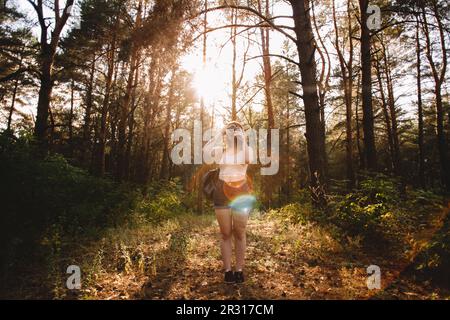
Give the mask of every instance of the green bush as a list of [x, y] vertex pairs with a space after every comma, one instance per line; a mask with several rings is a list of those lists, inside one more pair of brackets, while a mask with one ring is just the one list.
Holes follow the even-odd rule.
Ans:
[[33, 264], [52, 275], [59, 274], [57, 268], [59, 260], [70, 255], [70, 250], [75, 245], [101, 238], [106, 230], [117, 227], [130, 227], [147, 223], [160, 223], [187, 211], [185, 201], [189, 201], [190, 195], [185, 193], [178, 180], [152, 183], [145, 188], [146, 192], [132, 185], [116, 183], [110, 179], [94, 177], [86, 171], [71, 165], [63, 156], [56, 154], [45, 156], [38, 156], [40, 151], [26, 138], [17, 139], [6, 135], [0, 135], [0, 175], [2, 179], [0, 186], [0, 200], [2, 204], [0, 215], [0, 269], [2, 277], [0, 287], [14, 281], [14, 277], [27, 273], [26, 269]]
[[383, 232], [382, 228], [386, 226], [383, 220], [389, 219], [392, 215], [391, 210], [399, 203], [398, 192], [398, 186], [394, 180], [383, 177], [378, 177], [361, 181], [360, 188], [356, 191], [348, 194], [344, 196], [334, 204], [331, 219], [334, 223], [344, 230], [349, 236], [362, 235], [367, 238], [375, 237]]
[[268, 212], [269, 216], [279, 219], [283, 220], [288, 223], [299, 224], [306, 224], [310, 219], [311, 221], [312, 210], [311, 206], [307, 204], [292, 203], [282, 207], [278, 209], [273, 209]]
[[0, 199], [2, 206], [0, 217], [0, 256], [3, 263], [3, 269], [7, 266], [12, 267], [14, 263], [22, 258], [29, 260], [34, 256], [44, 256], [42, 250], [47, 250], [46, 239], [53, 238], [54, 230], [58, 230], [58, 237], [93, 236], [106, 227], [116, 225], [124, 222], [135, 201], [136, 192], [126, 186], [118, 184], [108, 179], [101, 179], [91, 176], [85, 171], [70, 165], [61, 155], [50, 155], [46, 157], [36, 157], [39, 152], [27, 139], [16, 139], [0, 134], [0, 175], [2, 179], [0, 186]]
[[404, 235], [410, 231], [416, 230], [419, 226], [427, 221], [427, 217], [438, 209], [442, 203], [442, 198], [430, 191], [416, 190], [409, 190], [401, 186], [400, 182], [395, 179], [380, 175], [375, 177], [367, 179], [361, 182], [359, 188], [354, 192], [336, 198], [331, 207], [331, 213], [328, 220], [342, 229], [345, 235], [354, 236], [362, 236], [366, 243], [371, 240], [382, 241], [386, 240], [398, 241]]
[[136, 207], [135, 212], [138, 216], [143, 217], [146, 221], [157, 224], [176, 216], [185, 213], [189, 210], [184, 203], [185, 199], [188, 197], [177, 179], [172, 181], [154, 182], [148, 186], [147, 192], [147, 196], [142, 199]]
[[450, 266], [450, 215], [447, 215], [442, 228], [437, 232], [431, 240], [415, 259], [414, 263], [411, 264], [408, 271], [412, 272], [416, 276], [422, 281], [430, 279], [438, 284], [443, 284], [448, 289], [450, 289], [450, 272], [449, 274]]

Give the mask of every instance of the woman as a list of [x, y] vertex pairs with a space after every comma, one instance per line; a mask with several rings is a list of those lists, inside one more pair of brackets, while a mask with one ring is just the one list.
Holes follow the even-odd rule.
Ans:
[[[254, 198], [251, 194], [251, 187], [246, 174], [248, 165], [252, 160], [253, 150], [247, 145], [246, 140], [245, 132], [241, 124], [237, 122], [231, 122], [213, 139], [205, 146], [205, 150], [212, 149], [211, 156], [216, 157], [218, 151], [222, 151], [219, 163], [219, 176], [216, 183], [213, 197], [215, 212], [220, 227], [221, 239], [221, 250], [224, 272], [224, 279], [226, 283], [244, 283], [244, 277], [243, 271], [246, 247], [246, 229], [249, 213], [254, 202]], [[234, 238], [236, 263], [235, 272], [232, 271], [231, 261], [232, 259], [232, 238]]]

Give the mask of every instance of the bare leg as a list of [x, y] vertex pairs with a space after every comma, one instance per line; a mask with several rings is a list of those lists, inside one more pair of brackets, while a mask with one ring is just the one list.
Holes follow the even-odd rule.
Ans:
[[246, 246], [246, 229], [248, 218], [248, 214], [244, 214], [237, 212], [233, 212], [232, 216], [233, 220], [233, 233], [235, 241], [236, 259], [236, 271], [242, 271], [244, 265]]
[[217, 219], [219, 224], [221, 236], [221, 253], [223, 262], [223, 266], [225, 271], [231, 271], [232, 245], [232, 224], [231, 209], [215, 209]]

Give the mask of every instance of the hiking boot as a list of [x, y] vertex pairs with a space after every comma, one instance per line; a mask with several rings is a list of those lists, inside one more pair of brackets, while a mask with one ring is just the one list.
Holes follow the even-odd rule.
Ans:
[[242, 271], [238, 271], [234, 273], [235, 282], [238, 283], [243, 283], [245, 281], [243, 272]]
[[235, 276], [233, 272], [234, 271], [226, 271], [224, 277], [225, 284], [226, 283], [234, 283], [235, 281]]

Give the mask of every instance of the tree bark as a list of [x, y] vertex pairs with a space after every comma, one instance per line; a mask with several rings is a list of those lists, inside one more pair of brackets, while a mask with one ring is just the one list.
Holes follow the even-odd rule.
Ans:
[[387, 136], [389, 149], [390, 162], [390, 166], [389, 171], [393, 171], [395, 167], [394, 160], [394, 146], [392, 128], [391, 123], [391, 119], [390, 115], [388, 111], [388, 105], [385, 94], [383, 84], [381, 73], [381, 69], [378, 59], [376, 65], [376, 71], [378, 82], [380, 92], [381, 102], [382, 109], [385, 122]]
[[116, 177], [118, 181], [123, 180], [124, 176], [128, 170], [125, 164], [126, 150], [126, 145], [127, 135], [126, 131], [128, 124], [128, 119], [130, 115], [131, 107], [131, 100], [134, 80], [136, 71], [138, 67], [137, 63], [138, 59], [138, 55], [137, 48], [133, 46], [130, 62], [130, 65], [125, 95], [123, 101], [121, 105], [118, 126], [118, 135], [117, 158], [117, 168]]
[[313, 202], [317, 205], [322, 205], [326, 203], [324, 191], [322, 187], [321, 181], [325, 181], [325, 157], [323, 152], [325, 148], [324, 134], [321, 131], [322, 129], [320, 109], [317, 90], [317, 68], [315, 58], [315, 46], [314, 35], [312, 31], [311, 18], [309, 13], [310, 5], [309, 0], [298, 1], [290, 0], [293, 11], [293, 15], [297, 40], [296, 44], [300, 60], [299, 67], [301, 76], [303, 91], [303, 98], [305, 109], [306, 135], [310, 175], [310, 180]]
[[[363, 149], [361, 145], [361, 138], [360, 117], [359, 107], [360, 103], [360, 91], [358, 90], [357, 89], [356, 94], [355, 112], [356, 130], [356, 143], [358, 152], [359, 162], [359, 169], [361, 170], [365, 170], [365, 159]], [[361, 74], [359, 71], [358, 73], [357, 88], [361, 87], [360, 86], [361, 80]]]
[[[132, 149], [134, 138], [135, 116], [135, 111], [137, 106], [136, 99], [136, 92], [139, 80], [139, 68], [136, 69], [134, 84], [132, 92], [131, 105], [132, 111], [131, 109], [130, 115], [128, 119], [128, 134], [126, 150], [125, 163], [125, 167], [129, 169], [125, 173], [125, 179], [129, 180], [131, 176], [131, 157]], [[141, 63], [140, 62], [140, 56], [139, 56], [137, 64]]]
[[348, 189], [352, 189], [355, 185], [355, 176], [353, 164], [353, 139], [352, 126], [353, 116], [352, 112], [353, 94], [352, 95], [353, 87], [353, 54], [352, 27], [349, 3], [347, 7], [348, 31], [349, 45], [350, 45], [349, 52], [349, 60], [345, 61], [339, 42], [339, 36], [335, 5], [335, 1], [333, 0], [333, 16], [335, 32], [335, 46], [338, 56], [340, 69], [342, 76], [342, 85], [344, 93], [344, 100], [346, 108], [346, 162], [347, 186]]
[[[131, 104], [132, 100], [132, 96], [133, 86], [138, 67], [139, 55], [139, 51], [140, 49], [139, 44], [133, 41], [131, 44], [131, 52], [129, 66], [129, 70], [125, 95], [119, 112], [118, 133], [117, 160], [117, 166], [116, 177], [118, 181], [122, 181], [125, 176], [128, 175], [129, 168], [126, 159], [126, 150], [127, 136], [126, 131], [128, 124], [128, 119], [130, 115], [132, 106]], [[142, 1], [139, 2], [134, 29], [138, 30], [141, 26]]]
[[362, 78], [362, 109], [363, 113], [364, 153], [366, 160], [367, 169], [371, 171], [377, 171], [377, 160], [374, 131], [374, 116], [372, 102], [372, 73], [371, 50], [371, 40], [370, 31], [367, 25], [368, 13], [367, 15], [368, 0], [359, 0], [361, 23], [361, 56]]
[[[7, 127], [7, 131], [11, 133], [12, 119], [14, 112], [16, 99], [20, 78], [22, 77], [18, 76], [15, 80], [13, 90], [13, 94], [12, 94], [10, 110], [8, 116]], [[23, 55], [25, 48], [25, 46], [23, 46], [20, 53], [20, 57], [18, 69], [22, 69], [23, 59]]]
[[40, 52], [39, 56], [40, 74], [40, 87], [39, 91], [36, 121], [34, 130], [34, 134], [38, 141], [44, 149], [48, 147], [48, 121], [51, 98], [53, 86], [53, 82], [52, 71], [57, 48], [60, 40], [61, 33], [70, 15], [70, 10], [75, 0], [67, 0], [61, 15], [59, 11], [59, 0], [55, 0], [54, 11], [54, 28], [50, 33], [50, 39], [47, 39], [49, 26], [44, 15], [44, 4], [43, 0], [33, 1], [27, 0], [33, 7], [37, 15], [41, 31], [40, 40]]
[[71, 98], [69, 120], [69, 125], [68, 123], [69, 129], [69, 153], [70, 157], [72, 157], [74, 153], [74, 148], [73, 133], [73, 129], [74, 109], [74, 101], [75, 87], [75, 83], [74, 79], [72, 79], [71, 84]]
[[[232, 57], [232, 79], [231, 112], [231, 121], [237, 121], [237, 78], [236, 74], [237, 54], [237, 45], [236, 40], [237, 28], [234, 26], [231, 29], [231, 41], [233, 50]], [[237, 21], [237, 10], [233, 8], [231, 10], [231, 24], [236, 25]]]
[[388, 95], [388, 101], [387, 99], [389, 110], [391, 123], [392, 141], [392, 148], [393, 146], [392, 154], [393, 170], [395, 175], [401, 175], [400, 150], [398, 128], [397, 113], [395, 107], [395, 101], [393, 84], [392, 79], [392, 75], [388, 59], [388, 51], [381, 37], [381, 43], [383, 51], [383, 55], [384, 69], [386, 77], [386, 84]]
[[[175, 97], [174, 90], [176, 79], [177, 66], [172, 69], [172, 74], [168, 96], [168, 100], [166, 109], [165, 122], [164, 134], [163, 153], [160, 174], [160, 179], [169, 179], [169, 174], [168, 172], [170, 163], [169, 152], [170, 128], [172, 121], [171, 122], [172, 107], [174, 103]], [[201, 192], [201, 189], [198, 191]]]
[[83, 138], [81, 156], [81, 160], [83, 164], [87, 165], [88, 157], [87, 157], [91, 144], [91, 117], [93, 105], [93, 89], [95, 73], [95, 65], [96, 57], [95, 52], [92, 57], [92, 60], [90, 68], [89, 79], [87, 85], [86, 95], [85, 100], [86, 107], [85, 111], [83, 127]]
[[47, 134], [50, 103], [53, 86], [53, 82], [51, 72], [53, 65], [53, 54], [48, 52], [42, 54], [42, 58], [43, 62], [40, 71], [40, 87], [38, 97], [38, 103], [36, 121], [35, 126], [34, 133], [39, 142], [43, 143], [43, 147], [47, 147], [48, 138]]
[[[270, 30], [267, 28], [260, 28], [261, 45], [263, 65], [264, 87], [265, 101], [268, 120], [268, 135], [267, 139], [268, 143], [268, 153], [271, 149], [271, 131], [275, 126], [273, 105], [272, 96], [272, 69], [270, 57]], [[263, 189], [264, 193], [264, 202], [267, 208], [271, 207], [272, 203], [273, 181], [273, 176], [264, 176], [264, 185]], [[267, 18], [270, 14], [269, 7], [269, 1], [266, 0], [264, 8], [264, 13]], [[262, 0], [258, 0], [258, 11], [263, 14]]]
[[416, 32], [416, 44], [417, 82], [417, 94], [418, 116], [418, 136], [419, 158], [419, 165], [418, 174], [421, 187], [425, 187], [425, 172], [424, 149], [424, 131], [423, 108], [422, 99], [421, 76], [421, 58], [420, 35], [420, 27], [418, 18], [417, 17]]
[[450, 190], [450, 172], [447, 154], [447, 143], [444, 128], [444, 115], [442, 97], [442, 85], [445, 80], [445, 76], [447, 64], [447, 58], [444, 31], [441, 19], [438, 12], [436, 1], [433, 1], [433, 12], [437, 22], [438, 27], [440, 44], [441, 48], [442, 61], [439, 71], [434, 60], [426, 13], [424, 7], [422, 7], [422, 21], [426, 43], [426, 54], [432, 73], [435, 84], [434, 86], [435, 100], [437, 139], [441, 169], [441, 176], [442, 184], [447, 188], [445, 189]]
[[99, 141], [97, 147], [95, 169], [95, 173], [99, 176], [103, 176], [105, 172], [105, 155], [106, 141], [107, 121], [110, 98], [113, 77], [114, 73], [115, 65], [115, 55], [116, 37], [115, 32], [109, 47], [107, 58], [108, 62], [108, 69], [106, 79], [105, 88], [105, 92], [103, 101], [101, 109], [100, 121], [99, 136]]

